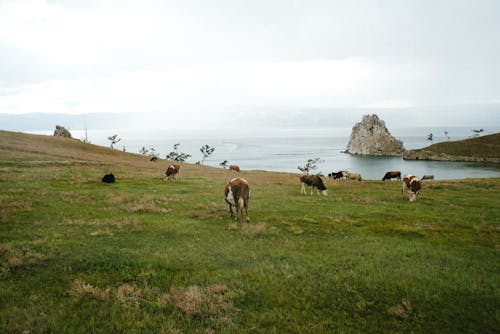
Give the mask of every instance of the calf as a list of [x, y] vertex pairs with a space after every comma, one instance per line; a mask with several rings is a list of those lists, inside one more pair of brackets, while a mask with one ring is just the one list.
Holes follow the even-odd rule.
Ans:
[[304, 176], [300, 176], [301, 188], [301, 193], [303, 194], [307, 194], [305, 185], [311, 186], [311, 195], [313, 194], [315, 187], [319, 196], [320, 190], [323, 195], [327, 196], [329, 194], [328, 193], [327, 189], [322, 180], [318, 175], [302, 175]]
[[412, 202], [417, 201], [418, 197], [421, 187], [421, 183], [419, 179], [415, 176], [413, 175], [405, 175], [402, 180], [402, 197], [404, 200], [404, 192], [407, 191], [409, 201]]
[[434, 175], [423, 175], [422, 180], [434, 180]]
[[230, 165], [229, 168], [230, 171], [240, 172], [240, 170], [239, 166], [235, 165]]
[[113, 183], [115, 182], [115, 178], [113, 174], [112, 173], [108, 174], [104, 175], [104, 176], [101, 180], [101, 182], [106, 183]]
[[401, 172], [399, 171], [388, 171], [384, 176], [381, 181], [390, 180], [393, 178], [398, 178], [396, 179], [401, 180]]
[[179, 179], [181, 166], [176, 164], [172, 164], [170, 165], [169, 165], [165, 173], [165, 181], [167, 181], [171, 179], [172, 178], [176, 180]]
[[353, 180], [362, 181], [362, 178], [360, 174], [359, 173], [347, 172], [346, 174], [346, 178], [349, 180]]
[[245, 212], [246, 218], [247, 223], [251, 222], [248, 215], [248, 206], [250, 195], [250, 191], [249, 186], [247, 180], [240, 178], [232, 178], [226, 186], [224, 192], [225, 200], [229, 206], [229, 212], [232, 219], [233, 217], [233, 212], [232, 207], [234, 206], [236, 211], [235, 220], [239, 220], [239, 214]]

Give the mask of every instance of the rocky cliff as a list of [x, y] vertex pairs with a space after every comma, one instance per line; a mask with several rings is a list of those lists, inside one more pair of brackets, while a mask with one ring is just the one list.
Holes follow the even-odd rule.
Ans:
[[402, 155], [404, 151], [403, 143], [392, 136], [386, 127], [384, 121], [378, 118], [376, 114], [371, 115], [364, 115], [361, 122], [354, 125], [347, 148], [345, 152], [353, 154], [373, 155], [394, 156]]

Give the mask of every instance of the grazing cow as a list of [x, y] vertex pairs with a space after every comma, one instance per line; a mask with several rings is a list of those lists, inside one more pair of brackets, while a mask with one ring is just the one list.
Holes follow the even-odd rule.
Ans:
[[353, 180], [362, 181], [362, 178], [360, 174], [359, 173], [347, 172], [346, 174], [346, 178], [349, 180]]
[[113, 183], [115, 182], [115, 178], [113, 174], [112, 173], [104, 175], [104, 176], [101, 181], [101, 182], [106, 183]]
[[402, 197], [404, 200], [404, 193], [406, 190], [408, 194], [408, 198], [410, 202], [417, 201], [418, 196], [421, 188], [421, 183], [419, 179], [415, 176], [413, 175], [405, 175], [402, 180]]
[[243, 214], [243, 210], [245, 213], [247, 223], [251, 222], [248, 215], [248, 204], [250, 196], [250, 191], [248, 183], [246, 179], [240, 178], [232, 178], [226, 186], [224, 192], [225, 200], [229, 206], [229, 212], [232, 219], [233, 217], [233, 212], [232, 207], [234, 206], [236, 211], [235, 220], [239, 220], [239, 215]]
[[390, 180], [394, 178], [398, 178], [396, 179], [401, 180], [401, 172], [399, 171], [388, 171], [384, 176], [381, 181]]
[[423, 175], [422, 179], [420, 180], [434, 180], [434, 175]]
[[327, 189], [322, 180], [318, 175], [302, 175], [304, 176], [300, 176], [301, 186], [301, 193], [303, 194], [307, 194], [305, 185], [310, 186], [311, 186], [311, 195], [313, 194], [315, 187], [317, 191], [318, 196], [320, 192], [327, 197], [328, 193]]
[[150, 161], [154, 161], [153, 162], [157, 160], [159, 158], [155, 156], [152, 156], [150, 159]]
[[172, 178], [176, 180], [179, 178], [181, 166], [177, 164], [173, 164], [169, 165], [165, 173], [165, 181], [167, 181]]
[[347, 173], [347, 171], [340, 171], [338, 172], [333, 172], [327, 175], [331, 179], [344, 179]]
[[229, 168], [230, 171], [240, 172], [240, 170], [239, 166], [235, 165], [230, 165]]

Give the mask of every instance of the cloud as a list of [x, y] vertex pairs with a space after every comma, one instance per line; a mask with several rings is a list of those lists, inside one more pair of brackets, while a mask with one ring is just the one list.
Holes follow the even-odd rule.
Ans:
[[18, 113], [37, 112], [86, 113], [107, 112], [191, 110], [200, 119], [206, 119], [205, 111], [224, 109], [242, 106], [278, 110], [278, 106], [297, 108], [397, 108], [492, 103], [499, 100], [500, 82], [500, 24], [496, 16], [500, 9], [500, 3], [492, 1], [404, 1], [386, 1], [383, 6], [373, 1], [240, 1], [236, 0], [198, 1], [49, 1], [0, 1], [0, 112]]

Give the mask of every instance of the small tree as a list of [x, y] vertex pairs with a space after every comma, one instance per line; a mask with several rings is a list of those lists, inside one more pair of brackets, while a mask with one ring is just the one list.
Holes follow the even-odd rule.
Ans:
[[120, 137], [119, 139], [117, 134], [113, 134], [115, 135], [108, 137], [108, 140], [112, 141], [111, 142], [111, 148], [114, 149], [114, 144], [118, 143], [121, 139]]
[[142, 155], [145, 155], [150, 151], [147, 149], [143, 146], [139, 151]]
[[159, 152], [156, 152], [155, 148], [151, 147], [149, 151], [149, 156], [152, 158], [158, 158], [159, 154]]
[[427, 140], [432, 142], [430, 143], [433, 143], [433, 134], [431, 133], [430, 132], [427, 136]]
[[169, 160], [173, 161], [182, 162], [186, 161], [187, 159], [191, 157], [191, 155], [186, 153], [178, 152], [178, 148], [180, 144], [181, 143], [177, 143], [173, 145], [174, 151], [170, 152], [167, 156], [166, 154], [166, 159]]
[[225, 160], [222, 162], [218, 164], [225, 169], [227, 166], [228, 162], [229, 161]]
[[211, 155], [215, 150], [215, 147], [210, 147], [209, 145], [205, 144], [200, 149], [200, 151], [203, 155], [203, 159], [202, 159], [200, 164], [203, 164], [205, 159]]
[[446, 135], [448, 142], [450, 139], [450, 137], [448, 135], [448, 131], [444, 131], [445, 137]]
[[320, 158], [314, 158], [312, 159], [308, 159], [307, 163], [303, 166], [298, 166], [298, 169], [302, 172], [308, 174], [309, 174], [310, 171], [315, 170], [318, 168], [318, 164], [322, 162]]
[[485, 130], [483, 129], [474, 129], [470, 131], [474, 132], [475, 133], [471, 136], [474, 137], [478, 137], [480, 134], [481, 133]]

